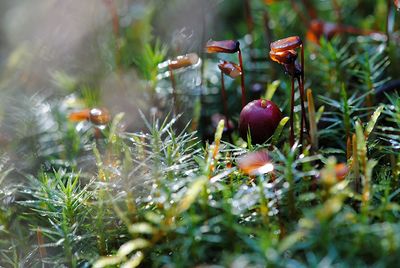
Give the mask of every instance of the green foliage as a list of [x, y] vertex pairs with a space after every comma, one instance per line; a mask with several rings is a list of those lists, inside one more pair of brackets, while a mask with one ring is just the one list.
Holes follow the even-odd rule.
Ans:
[[30, 198], [24, 201], [20, 201], [19, 204], [28, 207], [25, 217], [31, 217], [30, 222], [30, 228], [34, 230], [39, 227], [48, 243], [36, 246], [42, 247], [49, 251], [49, 256], [42, 256], [42, 262], [54, 265], [66, 265], [72, 267], [77, 267], [79, 261], [94, 254], [93, 249], [94, 235], [91, 231], [91, 226], [88, 218], [94, 213], [93, 208], [87, 205], [92, 194], [89, 190], [91, 183], [81, 187], [79, 181], [79, 175], [66, 173], [63, 169], [52, 173], [40, 173], [38, 178], [28, 177], [32, 193]]
[[[155, 22], [163, 14], [165, 5], [179, 6], [180, 1], [169, 2], [155, 1], [108, 1], [116, 6], [119, 28], [99, 33], [103, 64], [93, 77], [84, 77], [69, 70], [50, 71], [51, 86], [57, 94], [50, 94], [43, 90], [32, 93], [20, 93], [31, 88], [34, 81], [23, 80], [31, 71], [15, 77], [26, 49], [17, 48], [10, 57], [0, 84], [0, 267], [11, 267], [321, 267], [386, 267], [396, 266], [400, 257], [399, 195], [400, 157], [400, 97], [387, 83], [396, 72], [398, 31], [393, 33], [389, 44], [375, 36], [337, 33], [332, 39], [322, 37], [317, 45], [305, 40], [305, 86], [312, 88], [315, 104], [306, 107], [312, 109], [313, 144], [307, 138], [289, 146], [289, 117], [284, 114], [272, 138], [264, 144], [253, 144], [249, 136], [246, 143], [223, 121], [208, 117], [224, 110], [219, 97], [220, 74], [213, 59], [203, 57], [202, 39], [213, 33], [212, 38], [221, 40], [233, 36], [245, 36], [249, 20], [240, 16], [242, 1], [224, 1], [223, 12], [219, 3], [203, 7], [198, 0], [191, 14], [168, 14], [184, 21], [200, 14], [206, 20], [211, 19], [215, 11], [218, 27], [204, 30], [204, 36], [195, 36], [201, 61], [194, 72], [176, 71], [180, 97], [195, 107], [190, 123], [191, 111], [183, 110], [183, 115], [167, 114], [171, 96], [158, 90], [166, 84], [158, 64], [176, 55], [195, 51], [171, 51], [172, 44], [156, 35]], [[256, 26], [252, 35], [256, 40], [252, 44], [246, 36], [240, 39], [246, 77], [247, 99], [263, 96], [276, 102], [283, 112], [287, 109], [290, 83], [286, 74], [264, 58], [272, 34], [277, 38], [293, 35], [306, 36], [303, 14], [314, 11], [301, 3], [310, 2], [318, 17], [368, 30], [385, 24], [386, 1], [339, 1], [274, 1], [266, 6], [265, 1], [249, 1]], [[87, 118], [79, 122], [69, 122], [69, 114], [74, 111], [113, 104], [102, 96], [103, 82], [113, 76], [126, 94], [137, 86], [143, 90], [134, 101], [148, 103], [149, 109], [140, 113], [145, 129], [140, 128], [134, 113], [138, 107], [120, 108], [117, 102], [109, 111], [116, 111], [109, 122], [99, 125]], [[230, 118], [237, 127], [240, 109], [236, 81], [226, 78]], [[300, 129], [300, 93], [295, 88], [295, 133]], [[239, 162], [255, 153], [247, 170]], [[219, 55], [220, 59], [236, 61], [236, 55]], [[138, 74], [130, 85], [124, 79], [133, 73]], [[223, 32], [219, 32], [222, 25], [230, 25]], [[381, 98], [376, 92], [385, 92], [385, 98]]]
[[157, 80], [158, 70], [158, 64], [165, 58], [167, 51], [167, 47], [161, 43], [158, 39], [153, 46], [148, 43], [144, 45], [143, 50], [135, 55], [133, 59], [134, 63], [140, 71], [144, 79], [150, 82], [154, 86]]

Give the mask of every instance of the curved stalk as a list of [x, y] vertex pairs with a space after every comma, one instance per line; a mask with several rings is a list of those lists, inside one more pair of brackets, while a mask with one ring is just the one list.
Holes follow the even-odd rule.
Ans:
[[246, 94], [244, 78], [245, 77], [244, 72], [242, 57], [242, 54], [240, 49], [239, 48], [238, 53], [239, 62], [242, 74], [241, 75], [241, 83], [242, 101], [242, 109], [247, 103], [246, 98]]

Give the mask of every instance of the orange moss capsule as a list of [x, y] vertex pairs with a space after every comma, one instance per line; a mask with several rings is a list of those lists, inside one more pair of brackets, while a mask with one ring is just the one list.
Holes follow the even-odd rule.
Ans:
[[269, 55], [272, 60], [280, 64], [291, 64], [295, 62], [297, 58], [297, 52], [293, 50], [289, 50], [280, 52], [276, 52], [271, 50]]
[[240, 45], [239, 41], [235, 40], [231, 40], [215, 41], [211, 40], [207, 42], [206, 47], [206, 52], [209, 53], [231, 53], [229, 54], [235, 53], [239, 51]]
[[169, 67], [174, 70], [177, 69], [191, 66], [195, 64], [199, 61], [199, 58], [197, 54], [195, 53], [190, 53], [188, 54], [176, 57], [175, 59], [169, 61]]
[[220, 61], [220, 62], [218, 65], [219, 68], [224, 74], [229, 76], [233, 78], [239, 77], [242, 73], [240, 66], [232, 62], [226, 61]]
[[351, 33], [352, 31], [356, 31], [356, 30], [349, 27], [342, 26], [334, 23], [325, 22], [320, 20], [312, 20], [310, 23], [309, 29], [308, 30], [306, 36], [308, 40], [317, 44], [319, 44], [320, 37], [324, 37], [329, 40], [339, 33], [342, 32], [347, 32]]
[[341, 181], [345, 178], [349, 171], [349, 169], [346, 164], [342, 163], [337, 163], [335, 167], [335, 171], [337, 180]]
[[68, 117], [69, 120], [73, 122], [77, 122], [82, 121], [89, 120], [90, 113], [90, 109], [86, 109], [79, 111], [70, 113]]
[[70, 121], [75, 122], [83, 121], [87, 120], [96, 125], [104, 125], [108, 123], [109, 123], [111, 117], [107, 109], [103, 108], [94, 108], [92, 109], [85, 109], [81, 111], [76, 112], [72, 112], [68, 117]]
[[275, 52], [279, 52], [296, 49], [302, 45], [302, 42], [299, 36], [292, 36], [282, 39], [281, 39], [271, 43], [270, 46], [271, 50]]
[[244, 173], [252, 176], [256, 175], [260, 175], [268, 173], [274, 170], [274, 167], [269, 156], [268, 152], [264, 150], [263, 150], [255, 152], [249, 153], [248, 153], [238, 159], [237, 162], [239, 169]]

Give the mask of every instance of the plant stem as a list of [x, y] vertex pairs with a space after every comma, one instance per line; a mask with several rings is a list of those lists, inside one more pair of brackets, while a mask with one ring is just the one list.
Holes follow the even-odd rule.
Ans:
[[[254, 24], [254, 20], [252, 15], [251, 8], [250, 0], [245, 0], [244, 3], [244, 8], [246, 19], [246, 23], [248, 31], [253, 41]], [[252, 43], [254, 42], [251, 42], [250, 46], [252, 49]]]
[[304, 127], [303, 124], [301, 125], [302, 129], [302, 133], [303, 131], [303, 126], [305, 129], [307, 134], [309, 134], [309, 130], [306, 119], [305, 107], [304, 104], [305, 96], [304, 86], [305, 82], [304, 67], [304, 47], [305, 46], [301, 45], [301, 84], [300, 89], [301, 105]]
[[285, 174], [285, 178], [288, 183], [289, 183], [289, 187], [287, 195], [288, 195], [288, 203], [289, 215], [291, 219], [295, 219], [297, 215], [296, 211], [295, 198], [295, 189], [294, 182], [295, 184], [294, 176], [292, 168], [295, 156], [295, 150], [292, 146], [288, 155], [287, 161], [287, 165]]
[[270, 20], [269, 15], [267, 10], [265, 10], [263, 14], [263, 21], [264, 31], [266, 42], [267, 43], [268, 43], [272, 42], [273, 38], [272, 32], [270, 27], [269, 24]]
[[304, 85], [304, 47], [305, 46], [301, 45], [301, 76], [302, 82]]
[[[201, 39], [201, 43], [203, 46], [206, 42], [206, 35], [207, 21], [206, 16], [207, 12], [205, 6], [205, 5], [209, 3], [204, 3], [201, 5], [202, 21], [202, 28]], [[205, 65], [204, 61], [202, 61], [201, 68], [201, 79], [200, 83], [202, 87], [204, 85], [204, 81]], [[200, 57], [201, 59], [205, 59], [205, 51], [203, 48], [201, 51]], [[203, 103], [203, 90], [200, 90], [200, 96], [201, 106]]]
[[221, 92], [223, 104], [224, 113], [226, 122], [227, 129], [229, 129], [229, 118], [227, 102], [227, 95], [225, 90], [224, 75], [222, 71], [221, 72]]
[[348, 135], [346, 139], [346, 159], [349, 160], [351, 158], [352, 154], [352, 141], [350, 135]]
[[241, 82], [242, 100], [242, 110], [247, 103], [246, 98], [245, 82], [244, 79], [245, 76], [244, 71], [242, 58], [242, 54], [240, 49], [239, 47], [238, 54], [239, 62], [241, 70]]
[[303, 14], [302, 9], [301, 11], [299, 7], [296, 2], [297, 1], [291, 0], [290, 2], [292, 6], [293, 9], [299, 17], [305, 26], [308, 27], [309, 23], [309, 19]]
[[37, 227], [36, 233], [37, 235], [37, 239], [39, 250], [40, 258], [42, 263], [42, 267], [46, 268], [46, 263], [44, 262], [44, 258], [46, 258], [47, 254], [46, 247], [45, 249], [43, 235], [40, 227]]
[[310, 1], [308, 0], [302, 0], [302, 2], [304, 6], [307, 11], [308, 14], [311, 19], [316, 19], [317, 17], [317, 13], [314, 7]]
[[310, 136], [311, 144], [314, 151], [317, 151], [318, 149], [318, 140], [317, 125], [315, 111], [314, 98], [313, 100], [312, 90], [308, 88], [307, 93], [308, 108], [309, 116]]
[[338, 24], [339, 23], [341, 23], [342, 22], [341, 9], [339, 4], [337, 0], [332, 0], [332, 5], [336, 14]]
[[354, 175], [354, 183], [355, 191], [356, 193], [360, 193], [360, 182], [359, 165], [358, 154], [357, 145], [357, 141], [356, 134], [353, 134], [352, 139], [352, 148], [353, 160], [352, 164]]
[[291, 84], [291, 95], [290, 112], [290, 139], [289, 137], [290, 143], [291, 148], [294, 144], [294, 77], [292, 77]]
[[246, 19], [246, 23], [249, 35], [250, 35], [251, 39], [251, 41], [249, 45], [250, 47], [250, 59], [251, 61], [255, 61], [258, 59], [257, 58], [254, 52], [254, 45], [253, 47], [254, 41], [254, 19], [252, 13], [251, 4], [251, 0], [245, 0], [244, 3], [244, 10]]
[[301, 78], [298, 78], [299, 89], [300, 93], [301, 111], [301, 117], [300, 134], [300, 144], [303, 145], [303, 134], [305, 126], [306, 120], [306, 116], [304, 102], [304, 86], [302, 82], [301, 83]]

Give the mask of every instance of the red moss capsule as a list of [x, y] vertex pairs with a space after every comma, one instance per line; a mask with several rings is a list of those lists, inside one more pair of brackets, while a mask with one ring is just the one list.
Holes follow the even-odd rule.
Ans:
[[400, 9], [400, 1], [398, 0], [394, 0], [394, 3], [397, 9]]
[[195, 53], [190, 53], [188, 54], [179, 56], [174, 59], [169, 61], [169, 67], [174, 70], [177, 69], [186, 67], [191, 66], [197, 63], [199, 59], [198, 55]]
[[261, 99], [255, 100], [247, 104], [242, 110], [240, 114], [239, 125], [239, 130], [240, 134], [243, 139], [247, 139], [248, 130], [250, 130], [251, 139], [253, 143], [261, 144], [268, 140], [272, 136], [280, 121], [282, 117], [281, 112], [277, 106], [272, 101]]
[[242, 74], [240, 66], [234, 63], [226, 61], [220, 61], [220, 62], [218, 65], [219, 68], [224, 74], [229, 76], [233, 78], [239, 77]]
[[240, 45], [239, 41], [235, 40], [231, 40], [215, 41], [211, 40], [207, 42], [206, 47], [206, 52], [209, 53], [231, 53], [229, 54], [235, 53], [239, 51]]
[[244, 173], [252, 176], [256, 175], [260, 175], [268, 173], [274, 170], [274, 167], [270, 158], [267, 151], [263, 150], [260, 151], [248, 153], [238, 159], [237, 162], [239, 169]]
[[297, 48], [301, 46], [302, 44], [302, 42], [299, 36], [291, 36], [293, 37], [289, 37], [282, 39], [276, 41], [271, 43], [270, 46], [271, 50], [275, 52], [280, 52], [288, 50], [292, 50]]
[[297, 52], [293, 50], [289, 50], [280, 52], [276, 52], [271, 50], [270, 53], [270, 58], [274, 61], [280, 64], [291, 64], [295, 62], [297, 58]]

